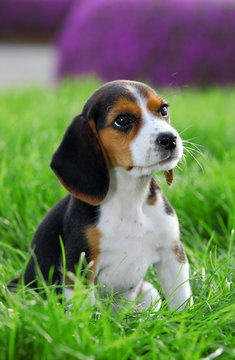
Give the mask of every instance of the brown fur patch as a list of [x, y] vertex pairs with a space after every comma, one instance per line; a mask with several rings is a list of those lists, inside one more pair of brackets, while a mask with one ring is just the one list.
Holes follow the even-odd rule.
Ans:
[[164, 172], [164, 175], [167, 183], [169, 187], [171, 187], [173, 180], [173, 175], [174, 173], [172, 168], [171, 170], [167, 171]]
[[150, 188], [149, 195], [147, 200], [147, 204], [149, 205], [153, 205], [156, 204], [158, 198], [157, 195], [157, 190], [161, 189], [160, 188], [157, 183], [155, 179], [153, 177], [150, 184]]
[[147, 204], [150, 205], [155, 205], [157, 201], [157, 194], [156, 193], [152, 196], [148, 197]]
[[156, 117], [156, 113], [162, 120], [169, 122], [170, 122], [169, 117], [167, 118], [164, 117], [159, 114], [158, 111], [163, 104], [165, 103], [163, 99], [157, 95], [155, 94], [151, 91], [149, 91], [147, 95], [147, 106], [148, 110], [154, 114]]
[[175, 241], [175, 244], [173, 248], [173, 251], [176, 256], [176, 260], [180, 263], [183, 264], [181, 263], [186, 263], [187, 261], [187, 257], [186, 257], [182, 243], [179, 241]]
[[140, 118], [141, 116], [141, 109], [138, 105], [138, 104], [128, 99], [128, 98], [123, 97], [116, 101], [108, 113], [106, 122], [106, 126], [110, 125], [113, 122], [117, 115], [121, 114], [119, 113], [125, 113], [132, 114], [137, 117], [135, 118]]
[[93, 225], [89, 225], [86, 229], [85, 232], [86, 236], [90, 249], [91, 254], [90, 259], [93, 262], [90, 268], [90, 282], [93, 283], [94, 283], [94, 279], [96, 267], [97, 267], [98, 257], [100, 253], [100, 240], [102, 236], [101, 232]]
[[[120, 98], [114, 105], [110, 110], [107, 116], [106, 125], [103, 129], [100, 130], [99, 135], [110, 160], [111, 166], [123, 166], [126, 170], [130, 170], [133, 165], [132, 157], [130, 149], [130, 145], [133, 140], [137, 134], [141, 126], [141, 110], [139, 106], [135, 103], [125, 98]], [[124, 133], [115, 129], [111, 125], [117, 116], [122, 113], [133, 114], [137, 119], [138, 119], [129, 133]]]

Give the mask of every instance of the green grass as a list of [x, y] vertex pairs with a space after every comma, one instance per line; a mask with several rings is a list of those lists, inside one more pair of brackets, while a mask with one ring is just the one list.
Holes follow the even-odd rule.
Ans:
[[[78, 279], [73, 311], [64, 314], [64, 304], [60, 304], [53, 288], [45, 287], [46, 293], [44, 297], [20, 288], [16, 294], [9, 293], [5, 284], [18, 274], [28, 257], [28, 251], [32, 236], [39, 222], [50, 208], [66, 193], [49, 167], [50, 159], [72, 117], [79, 113], [85, 101], [98, 85], [96, 80], [84, 79], [79, 82], [63, 84], [57, 89], [46, 90], [35, 88], [22, 91], [10, 91], [0, 93], [0, 359], [113, 359], [210, 359], [210, 353], [222, 360], [235, 358], [234, 341], [235, 316], [234, 289], [233, 235], [235, 207], [235, 147], [234, 140], [235, 88], [224, 89], [214, 88], [203, 91], [192, 89], [162, 91], [171, 105], [171, 117], [173, 125], [181, 132], [184, 139], [191, 139], [201, 146], [202, 155], [195, 153], [198, 163], [188, 154], [186, 159], [175, 172], [175, 177], [172, 189], [168, 189], [161, 174], [156, 175], [160, 184], [177, 212], [180, 219], [182, 238], [191, 266], [191, 282], [194, 298], [194, 306], [179, 313], [168, 311], [165, 303], [156, 315], [150, 317], [150, 310], [139, 314], [133, 314], [130, 308], [125, 308], [118, 313], [111, 313], [111, 300], [99, 300], [95, 309], [83, 303], [88, 290], [82, 287]], [[154, 268], [150, 268], [147, 276], [151, 282], [160, 289]]]

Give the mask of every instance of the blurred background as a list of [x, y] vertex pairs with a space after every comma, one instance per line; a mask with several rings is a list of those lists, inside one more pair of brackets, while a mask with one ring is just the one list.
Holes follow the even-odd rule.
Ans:
[[105, 81], [123, 78], [145, 81], [155, 86], [194, 86], [229, 85], [235, 82], [235, 0], [88, 0], [0, 0], [0, 88], [29, 86], [33, 84], [53, 85], [65, 77], [74, 78], [83, 75], [94, 74]]

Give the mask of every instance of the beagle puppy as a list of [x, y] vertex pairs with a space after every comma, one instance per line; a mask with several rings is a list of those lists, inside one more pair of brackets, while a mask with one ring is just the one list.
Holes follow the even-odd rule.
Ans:
[[[173, 178], [173, 169], [182, 157], [183, 151], [182, 141], [178, 133], [170, 124], [168, 104], [148, 86], [139, 82], [122, 80], [107, 83], [96, 90], [86, 103], [81, 114], [75, 117], [67, 129], [61, 143], [52, 158], [51, 167], [61, 183], [70, 193], [52, 208], [38, 227], [32, 241], [31, 248], [33, 253], [24, 272], [16, 279], [11, 282], [11, 286], [16, 284], [22, 277], [26, 285], [37, 286], [37, 267], [45, 280], [52, 278], [53, 283], [61, 284], [63, 277], [62, 271], [63, 265], [60, 237], [63, 241], [66, 263], [66, 274], [75, 273], [82, 253], [89, 265], [89, 280], [91, 284], [100, 284], [103, 297], [112, 291], [118, 304], [120, 297], [128, 301], [136, 301], [140, 307], [149, 307], [152, 303], [157, 312], [161, 302], [157, 290], [148, 282], [144, 280], [147, 271], [151, 263], [155, 265], [164, 293], [170, 308], [181, 309], [192, 300], [189, 279], [189, 265], [180, 238], [179, 224], [176, 213], [167, 200], [154, 178], [154, 173], [163, 171], [170, 186]], [[70, 299], [73, 294], [73, 278], [64, 275], [66, 299]]]

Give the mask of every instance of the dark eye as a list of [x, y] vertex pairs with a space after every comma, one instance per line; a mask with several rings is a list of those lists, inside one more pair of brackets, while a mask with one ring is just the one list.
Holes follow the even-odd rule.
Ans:
[[114, 123], [116, 127], [121, 128], [119, 127], [124, 127], [130, 124], [131, 123], [131, 119], [127, 116], [129, 115], [124, 114], [120, 114], [115, 120]]
[[159, 110], [159, 114], [164, 117], [167, 117], [168, 115], [168, 106], [166, 105], [162, 105]]

